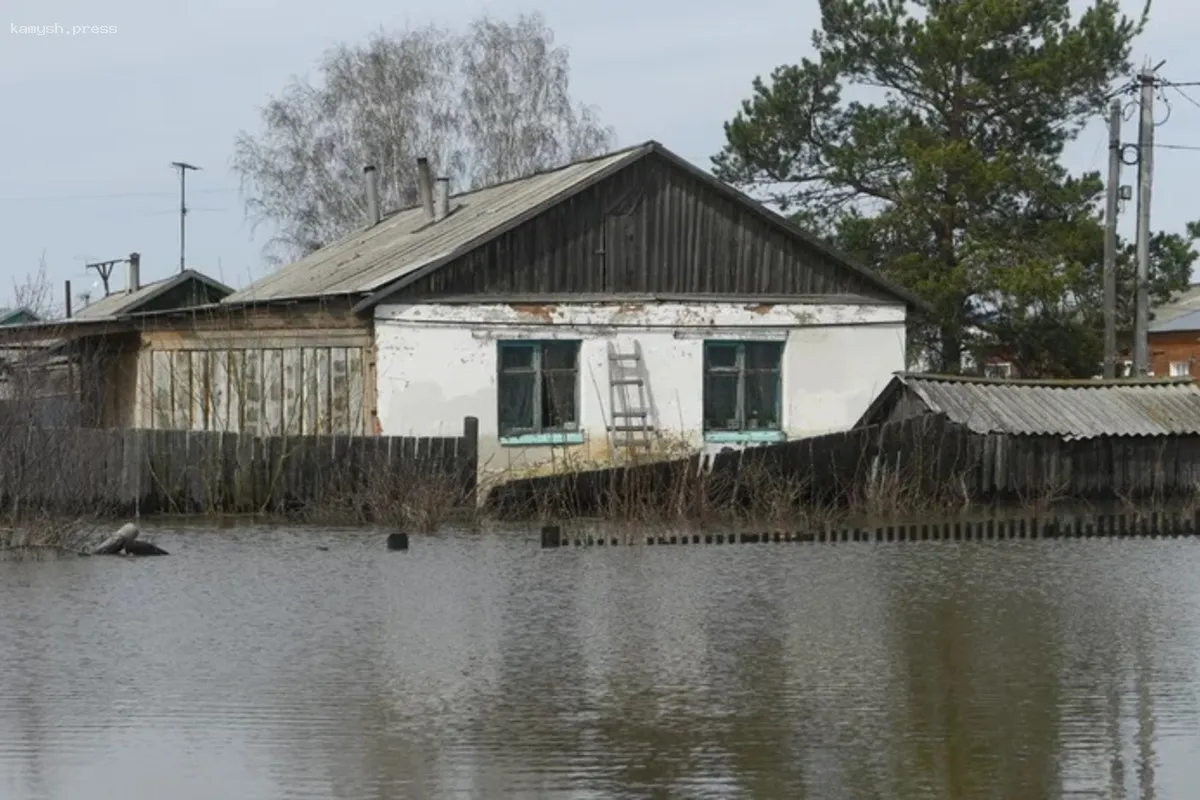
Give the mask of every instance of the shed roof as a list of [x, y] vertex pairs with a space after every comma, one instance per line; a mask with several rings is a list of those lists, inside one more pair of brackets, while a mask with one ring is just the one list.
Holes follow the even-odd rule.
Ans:
[[450, 215], [437, 223], [428, 221], [420, 205], [388, 214], [376, 225], [361, 229], [288, 265], [223, 299], [224, 304], [264, 303], [339, 295], [364, 297], [355, 310], [365, 311], [405, 285], [450, 262], [652, 153], [661, 155], [723, 194], [751, 208], [777, 226], [860, 275], [901, 302], [926, 309], [926, 302], [872, 271], [858, 265], [781, 216], [651, 140], [642, 144], [515, 180], [452, 196]]
[[118, 292], [109, 295], [80, 309], [72, 315], [71, 321], [79, 320], [90, 321], [115, 318], [134, 313], [158, 297], [191, 280], [195, 280], [226, 294], [233, 290], [214, 279], [194, 270], [186, 269], [168, 278], [149, 283], [132, 293]]
[[1190, 378], [1099, 381], [1008, 380], [898, 372], [857, 424], [873, 425], [902, 393], [912, 393], [931, 413], [940, 413], [978, 434], [1038, 435], [1074, 439], [1121, 436], [1200, 435], [1200, 387]]

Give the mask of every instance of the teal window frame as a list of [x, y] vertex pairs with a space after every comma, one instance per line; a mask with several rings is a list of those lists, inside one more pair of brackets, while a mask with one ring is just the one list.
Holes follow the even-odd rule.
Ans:
[[[712, 443], [764, 443], [786, 441], [786, 436], [783, 429], [783, 409], [782, 374], [786, 341], [736, 340], [710, 340], [704, 342], [702, 372], [702, 405], [703, 433], [705, 441]], [[745, 403], [746, 377], [748, 373], [764, 373], [773, 372], [775, 379], [775, 424], [771, 426], [746, 428]], [[737, 428], [714, 429], [709, 427], [709, 374], [737, 375], [736, 400], [736, 418]], [[770, 345], [778, 348], [778, 357], [772, 369], [748, 369], [746, 365], [746, 345]], [[733, 349], [736, 353], [735, 364], [731, 366], [713, 366], [709, 355], [716, 349]]]
[[[497, 344], [497, 426], [499, 443], [503, 446], [544, 446], [582, 444], [584, 440], [579, 421], [580, 403], [579, 359], [582, 341], [575, 339], [544, 339], [540, 340], [501, 340]], [[504, 413], [501, 407], [504, 397], [502, 385], [506, 375], [534, 375], [532, 406], [532, 418], [534, 423], [531, 428], [503, 428]], [[574, 419], [561, 426], [549, 427], [543, 421], [545, 379], [548, 375], [562, 376], [567, 374], [573, 375], [574, 393]], [[548, 368], [544, 366], [545, 345], [558, 345], [569, 344], [574, 346], [573, 366], [569, 368]], [[530, 350], [530, 367], [504, 367], [505, 350]]]

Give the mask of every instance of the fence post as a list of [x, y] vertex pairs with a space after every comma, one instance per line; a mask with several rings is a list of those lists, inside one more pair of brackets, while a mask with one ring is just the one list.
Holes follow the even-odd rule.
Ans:
[[479, 444], [479, 422], [477, 417], [468, 416], [463, 419], [463, 455], [461, 465], [464, 483], [464, 501], [471, 507], [477, 507], [480, 499], [478, 494]]

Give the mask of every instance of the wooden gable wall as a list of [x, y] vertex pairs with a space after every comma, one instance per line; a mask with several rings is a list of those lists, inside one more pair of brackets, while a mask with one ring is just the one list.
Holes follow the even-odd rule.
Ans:
[[895, 300], [886, 290], [792, 235], [657, 153], [652, 153], [402, 290], [395, 297], [430, 298], [461, 295], [594, 293], [599, 294], [803, 295], [854, 294], [884, 300]]

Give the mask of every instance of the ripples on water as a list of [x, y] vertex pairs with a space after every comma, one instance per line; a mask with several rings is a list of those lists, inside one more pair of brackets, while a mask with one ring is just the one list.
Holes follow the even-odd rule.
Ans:
[[127, 800], [485, 797], [1010, 798], [1170, 798], [1195, 796], [1200, 780], [1197, 675], [1200, 542], [1122, 541], [726, 546], [540, 552], [532, 536], [417, 539], [409, 553], [386, 553], [380, 536], [259, 531], [159, 534], [171, 558], [135, 560], [111, 558], [0, 566], [0, 798], [120, 798]]

